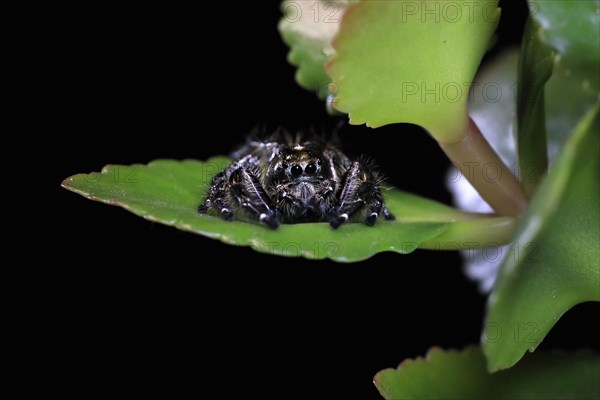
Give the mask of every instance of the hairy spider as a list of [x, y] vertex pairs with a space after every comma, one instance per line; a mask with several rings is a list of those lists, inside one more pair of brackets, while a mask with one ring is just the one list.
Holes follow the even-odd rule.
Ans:
[[237, 219], [259, 221], [274, 229], [283, 223], [318, 222], [327, 221], [334, 228], [351, 219], [362, 219], [371, 227], [381, 213], [387, 221], [395, 218], [385, 206], [380, 187], [381, 179], [371, 163], [351, 160], [335, 146], [319, 138], [304, 141], [279, 136], [268, 140], [250, 140], [232, 155], [234, 162], [215, 176], [204, 201], [198, 208], [199, 213], [213, 213], [227, 220]]

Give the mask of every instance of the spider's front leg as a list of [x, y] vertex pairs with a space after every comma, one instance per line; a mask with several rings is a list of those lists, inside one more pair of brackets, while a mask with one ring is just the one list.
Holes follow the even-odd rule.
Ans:
[[250, 216], [274, 229], [278, 227], [280, 223], [278, 214], [273, 206], [271, 201], [255, 174], [246, 168], [238, 167], [228, 174], [227, 171], [214, 178], [207, 200], [199, 207], [199, 213], [206, 213], [211, 206], [215, 207], [223, 218], [231, 221], [234, 217], [233, 210], [237, 207], [241, 208], [247, 212]]
[[343, 186], [339, 195], [338, 204], [329, 223], [334, 229], [339, 227], [339, 225], [347, 221], [362, 208], [366, 206], [368, 209], [366, 213], [365, 224], [372, 226], [381, 212], [386, 220], [392, 220], [395, 218], [385, 206], [383, 198], [378, 183], [377, 177], [358, 162], [353, 162], [344, 175]]
[[230, 176], [230, 188], [231, 194], [235, 202], [260, 222], [264, 223], [268, 226], [273, 229], [277, 228], [280, 224], [280, 220], [279, 215], [265, 191], [256, 175], [246, 168], [237, 168]]
[[209, 192], [206, 199], [198, 208], [198, 212], [203, 214], [208, 213], [209, 209], [214, 208], [218, 211], [220, 216], [224, 219], [229, 220], [233, 220], [234, 217], [232, 204], [231, 204], [229, 195], [230, 191], [230, 183], [226, 175], [226, 171], [222, 171], [213, 178]]

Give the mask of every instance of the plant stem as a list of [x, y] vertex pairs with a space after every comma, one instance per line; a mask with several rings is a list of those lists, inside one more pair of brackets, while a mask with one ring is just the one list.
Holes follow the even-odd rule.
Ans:
[[469, 118], [466, 133], [461, 141], [453, 143], [445, 143], [439, 142], [440, 146], [453, 163], [471, 183], [485, 201], [500, 215], [517, 217], [523, 214], [527, 207], [527, 201], [521, 183], [503, 162], [482, 135], [475, 123]]
[[469, 250], [481, 248], [497, 248], [502, 245], [510, 243], [514, 236], [516, 231], [518, 221], [514, 218], [508, 217], [495, 217], [491, 218], [483, 218], [465, 221], [458, 221], [451, 223], [446, 231], [434, 239], [426, 241], [420, 244], [419, 248], [423, 249], [438, 250]]

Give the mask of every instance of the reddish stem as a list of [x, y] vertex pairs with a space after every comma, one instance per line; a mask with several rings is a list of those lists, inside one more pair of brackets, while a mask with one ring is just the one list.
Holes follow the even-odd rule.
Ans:
[[452, 143], [438, 143], [453, 163], [471, 183], [483, 198], [498, 214], [503, 215], [517, 217], [523, 214], [527, 207], [527, 202], [521, 182], [514, 175], [504, 163], [482, 135], [479, 129], [470, 118], [466, 134], [460, 142]]

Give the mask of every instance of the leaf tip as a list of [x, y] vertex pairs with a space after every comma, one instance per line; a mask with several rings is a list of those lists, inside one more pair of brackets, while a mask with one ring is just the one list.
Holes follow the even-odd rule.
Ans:
[[61, 181], [60, 186], [66, 189], [70, 189], [70, 185], [73, 180], [74, 180], [74, 176], [71, 176], [66, 178]]

